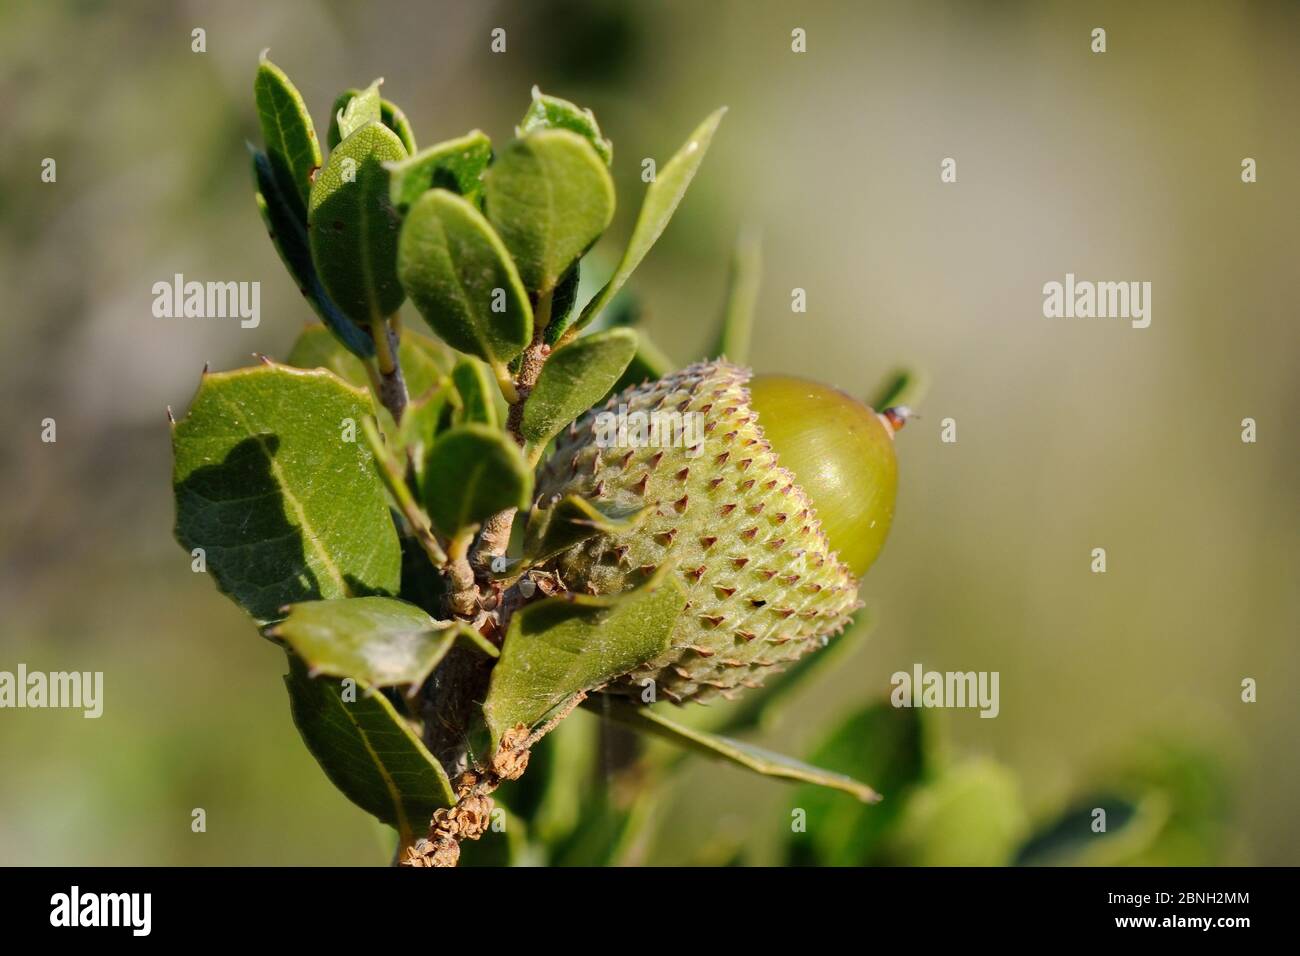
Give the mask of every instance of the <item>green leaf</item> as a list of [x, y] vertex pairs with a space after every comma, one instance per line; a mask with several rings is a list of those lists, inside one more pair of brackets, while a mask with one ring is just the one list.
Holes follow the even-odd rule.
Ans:
[[302, 97], [283, 71], [268, 59], [263, 52], [254, 82], [255, 99], [267, 155], [274, 172], [298, 218], [304, 220], [313, 172], [321, 166], [322, 158], [312, 122]]
[[505, 732], [521, 724], [533, 729], [578, 695], [593, 690], [629, 672], [667, 649], [677, 620], [685, 606], [686, 594], [665, 565], [655, 577], [639, 588], [614, 597], [567, 596], [547, 598], [520, 608], [511, 619], [500, 659], [494, 669], [483, 710], [495, 745]]
[[541, 129], [566, 129], [583, 137], [589, 142], [607, 167], [612, 164], [612, 143], [603, 137], [594, 115], [590, 109], [580, 108], [570, 101], [543, 94], [536, 85], [532, 89], [532, 102], [519, 126], [518, 135], [523, 136]]
[[275, 620], [283, 606], [307, 600], [395, 593], [399, 584], [400, 552], [381, 483], [364, 442], [345, 440], [349, 420], [356, 435], [371, 407], [369, 397], [326, 371], [301, 371], [277, 364], [205, 375], [187, 415], [173, 429], [176, 537], [185, 549], [203, 548], [206, 567], [220, 588], [260, 622]]
[[442, 434], [430, 450], [425, 467], [424, 503], [436, 528], [448, 538], [504, 509], [527, 507], [532, 491], [532, 474], [518, 446], [501, 432], [486, 426], [474, 424], [456, 427]]
[[871, 404], [871, 408], [881, 411], [888, 408], [906, 405], [915, 405], [919, 402], [928, 388], [928, 377], [918, 369], [896, 369], [877, 392]]
[[445, 771], [383, 694], [357, 681], [354, 687], [330, 676], [312, 678], [303, 662], [290, 655], [290, 672], [285, 676], [294, 721], [308, 748], [334, 785], [358, 806], [397, 829], [404, 842], [427, 824], [434, 811], [455, 805], [456, 799]]
[[288, 353], [286, 364], [298, 368], [307, 369], [320, 368], [329, 370], [349, 384], [359, 389], [366, 389], [370, 381], [364, 363], [344, 348], [328, 330], [320, 326], [308, 325], [300, 334]]
[[642, 732], [650, 734], [707, 756], [727, 761], [762, 775], [820, 786], [847, 793], [865, 803], [875, 803], [881, 798], [872, 788], [850, 777], [819, 768], [753, 745], [693, 728], [668, 718], [656, 709], [623, 701], [611, 701], [608, 707], [602, 702], [601, 711], [616, 720]]
[[981, 758], [971, 760], [945, 771], [938, 779], [917, 791], [908, 802], [896, 825], [887, 836], [886, 862], [915, 866], [1003, 866], [1011, 862], [1017, 847], [1027, 831], [1027, 817], [1021, 802], [1018, 782], [1012, 771], [990, 760]]
[[504, 374], [505, 364], [527, 346], [533, 335], [533, 317], [529, 300], [505, 246], [482, 215], [469, 201], [446, 190], [434, 189], [425, 193], [411, 208], [401, 232], [398, 267], [403, 286], [432, 329], [452, 347], [488, 361], [499, 378]]
[[[409, 329], [403, 329], [399, 350], [399, 358], [411, 397], [399, 427], [371, 391], [373, 411], [390, 443], [410, 454], [418, 477], [422, 475], [426, 452], [439, 433], [451, 424], [452, 410], [460, 400], [450, 379], [450, 372], [456, 359], [455, 353], [437, 340]], [[357, 388], [368, 389], [370, 380], [364, 364], [348, 352], [324, 329], [318, 326], [310, 326], [302, 332], [289, 353], [287, 364], [300, 368], [326, 368]]]
[[524, 546], [524, 556], [531, 563], [538, 563], [598, 534], [617, 535], [633, 530], [654, 510], [652, 505], [639, 509], [602, 511], [593, 503], [578, 495], [568, 495], [550, 509], [535, 508], [530, 515]]
[[576, 303], [581, 280], [581, 262], [579, 259], [561, 279], [552, 296], [550, 318], [544, 336], [544, 341], [553, 348], [556, 344], [563, 329], [571, 319]]
[[726, 298], [717, 339], [709, 359], [724, 357], [735, 363], [747, 364], [761, 270], [761, 245], [756, 235], [742, 235], [734, 249]]
[[494, 397], [496, 390], [485, 365], [477, 359], [467, 356], [461, 358], [453, 369], [451, 376], [461, 402], [456, 417], [456, 424], [481, 424], [495, 429], [500, 427]]
[[405, 297], [396, 272], [400, 218], [389, 201], [388, 174], [383, 164], [405, 158], [404, 147], [393, 133], [378, 123], [367, 123], [342, 141], [332, 154], [312, 185], [308, 214], [311, 255], [324, 287], [343, 313], [363, 327], [385, 319], [399, 308]]
[[405, 212], [430, 188], [441, 188], [462, 196], [472, 203], [477, 203], [482, 190], [482, 177], [491, 158], [491, 144], [489, 138], [479, 130], [474, 130], [462, 137], [434, 145], [401, 161], [390, 165], [390, 198], [395, 207]]
[[381, 99], [381, 122], [389, 129], [396, 134], [401, 141], [408, 154], [414, 154], [417, 149], [414, 132], [406, 115], [397, 105], [386, 99]]
[[586, 139], [566, 129], [543, 129], [510, 143], [487, 171], [485, 185], [485, 212], [513, 258], [525, 287], [539, 296], [550, 294], [573, 263], [599, 238], [612, 219], [615, 203], [614, 185], [603, 162]]
[[427, 453], [439, 435], [452, 426], [458, 396], [454, 386], [449, 381], [444, 387], [429, 390], [421, 398], [410, 400], [398, 430], [398, 436], [402, 446], [408, 453], [414, 467], [417, 487], [423, 485]]
[[253, 171], [257, 188], [256, 201], [264, 223], [280, 257], [304, 296], [328, 329], [348, 351], [364, 358], [374, 354], [374, 342], [368, 331], [360, 328], [341, 312], [330, 298], [319, 278], [312, 260], [307, 231], [305, 208], [295, 210], [293, 201], [280, 185], [267, 156], [253, 149]]
[[[413, 395], [442, 383], [442, 379], [449, 375], [459, 357], [455, 351], [436, 338], [405, 327], [402, 332], [399, 354], [403, 370]], [[416, 377], [420, 370], [427, 370], [427, 384], [422, 388], [415, 388]]]
[[[399, 138], [408, 154], [416, 152], [415, 136], [406, 116], [402, 110], [389, 100], [380, 98], [378, 116], [374, 114], [372, 101], [367, 100], [359, 108], [370, 121], [381, 122]], [[353, 88], [346, 90], [337, 97], [332, 108], [329, 128], [327, 134], [327, 143], [330, 149], [336, 147], [343, 137], [339, 123], [339, 113], [345, 110], [354, 98], [368, 92]]]
[[494, 658], [499, 652], [476, 631], [460, 622], [438, 621], [416, 605], [388, 597], [362, 597], [298, 603], [292, 606], [285, 620], [267, 629], [267, 635], [284, 641], [308, 667], [313, 676], [321, 673], [342, 678], [350, 677], [372, 687], [407, 686], [418, 689], [458, 639]]
[[537, 383], [525, 404], [521, 430], [531, 449], [538, 451], [565, 427], [606, 395], [630, 363], [637, 348], [637, 334], [631, 329], [613, 329], [579, 339], [555, 352], [547, 359]]
[[808, 756], [810, 762], [859, 779], [871, 779], [884, 798], [878, 806], [868, 807], [817, 787], [799, 790], [789, 803], [806, 811], [808, 823], [806, 832], [790, 835], [788, 862], [795, 865], [856, 866], [879, 862], [880, 845], [890, 826], [897, 820], [914, 789], [930, 777], [933, 770], [927, 744], [929, 737], [922, 710], [910, 708], [894, 708], [887, 699], [852, 713]]
[[382, 123], [382, 117], [379, 90], [382, 80], [377, 80], [362, 91], [349, 91], [339, 97], [332, 121], [332, 128], [330, 142], [331, 149], [368, 123]]
[[678, 151], [657, 173], [655, 180], [648, 187], [628, 246], [612, 277], [597, 295], [585, 306], [577, 323], [578, 328], [585, 326], [608, 305], [665, 229], [696, 173], [725, 111], [725, 107], [716, 111], [702, 122]]

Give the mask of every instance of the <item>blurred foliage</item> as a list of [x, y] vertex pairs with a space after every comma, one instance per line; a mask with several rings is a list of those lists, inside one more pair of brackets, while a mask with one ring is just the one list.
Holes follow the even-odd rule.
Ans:
[[[806, 755], [809, 763], [871, 782], [886, 798], [877, 805], [819, 786], [801, 786], [788, 798], [787, 818], [774, 825], [789, 832], [776, 858], [765, 862], [799, 866], [1214, 865], [1228, 862], [1233, 836], [1226, 772], [1214, 753], [1188, 745], [1148, 739], [1128, 747], [1111, 767], [1090, 774], [1067, 800], [1031, 815], [1024, 802], [1025, 783], [1008, 767], [988, 757], [953, 757], [934, 716], [920, 709], [896, 708], [885, 699], [849, 713]], [[664, 839], [673, 821], [661, 811], [673, 789], [683, 786], [681, 761], [618, 736], [617, 729], [582, 712], [565, 722], [535, 747], [527, 775], [497, 794], [509, 813], [501, 829], [464, 848], [466, 864], [604, 866], [643, 863], [646, 850]], [[744, 832], [695, 847], [689, 862], [712, 865], [749, 863]], [[758, 694], [769, 707], [780, 695]], [[770, 829], [772, 822], [755, 820], [753, 826]]]

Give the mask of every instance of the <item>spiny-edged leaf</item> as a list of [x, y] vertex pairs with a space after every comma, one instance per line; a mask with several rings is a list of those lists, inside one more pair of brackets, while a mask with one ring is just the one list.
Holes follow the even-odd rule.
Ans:
[[290, 672], [285, 676], [294, 721], [307, 747], [335, 786], [358, 806], [392, 826], [407, 840], [425, 827], [436, 809], [452, 807], [456, 800], [446, 773], [382, 692], [368, 688], [364, 683], [345, 684], [343, 680], [327, 676], [311, 677], [305, 664], [290, 654]]
[[434, 145], [390, 166], [390, 195], [392, 203], [400, 210], [406, 211], [430, 188], [441, 188], [462, 196], [476, 204], [482, 189], [482, 177], [491, 157], [491, 144], [489, 138], [479, 130], [473, 130], [465, 136]]
[[761, 245], [756, 235], [742, 233], [733, 252], [726, 297], [721, 317], [718, 335], [708, 359], [723, 357], [737, 364], [747, 364], [761, 270]]
[[481, 424], [493, 428], [500, 427], [494, 398], [496, 390], [486, 366], [475, 358], [465, 356], [460, 359], [452, 370], [451, 377], [460, 400], [460, 405], [456, 413], [456, 424]]
[[436, 528], [447, 537], [481, 522], [502, 509], [527, 507], [532, 489], [532, 474], [518, 446], [502, 432], [484, 425], [470, 424], [450, 429], [437, 438], [429, 452], [425, 467], [424, 504]]
[[608, 305], [665, 229], [697, 171], [725, 111], [725, 107], [714, 112], [699, 125], [680, 149], [657, 173], [656, 178], [647, 188], [632, 236], [621, 260], [612, 277], [602, 289], [584, 308], [577, 322], [579, 329], [587, 324]]
[[292, 606], [286, 619], [268, 629], [268, 635], [284, 641], [308, 667], [311, 673], [354, 678], [372, 687], [420, 686], [458, 639], [494, 658], [499, 652], [476, 631], [461, 622], [438, 621], [416, 605], [388, 597], [363, 597], [298, 603]]
[[561, 279], [552, 296], [550, 319], [544, 335], [544, 340], [548, 345], [555, 346], [564, 327], [568, 324], [576, 305], [581, 279], [581, 260], [578, 260]]
[[383, 164], [404, 158], [405, 150], [397, 136], [379, 123], [368, 123], [343, 140], [331, 153], [312, 186], [308, 214], [311, 256], [325, 288], [343, 313], [362, 326], [385, 319], [399, 308], [405, 295], [395, 273], [400, 219], [388, 197], [388, 174]]
[[519, 609], [511, 619], [500, 659], [493, 670], [489, 692], [483, 710], [495, 744], [503, 733], [520, 724], [533, 728], [580, 693], [589, 692], [630, 671], [667, 649], [674, 626], [686, 603], [686, 594], [666, 565], [644, 586], [613, 597], [568, 596], [547, 598]]
[[585, 138], [608, 167], [612, 162], [612, 143], [603, 137], [594, 115], [590, 109], [584, 109], [569, 101], [542, 93], [535, 85], [532, 89], [532, 102], [519, 126], [518, 135], [523, 136], [541, 129], [567, 129]]
[[569, 495], [549, 509], [535, 508], [530, 515], [524, 545], [524, 557], [531, 563], [540, 562], [600, 533], [613, 535], [632, 531], [653, 510], [653, 506], [637, 509], [617, 509], [611, 506], [605, 511], [579, 495]]
[[922, 710], [911, 708], [894, 708], [887, 699], [852, 713], [808, 756], [809, 762], [858, 778], [871, 780], [884, 797], [880, 805], [869, 808], [817, 787], [802, 788], [788, 804], [805, 810], [809, 824], [805, 832], [790, 835], [787, 862], [799, 865], [855, 866], [878, 862], [882, 838], [898, 817], [914, 789], [933, 773], [932, 758], [928, 750], [929, 733]]
[[610, 174], [588, 140], [566, 129], [543, 129], [511, 142], [488, 170], [485, 179], [485, 212], [512, 256], [526, 288], [539, 295], [550, 294], [566, 271], [602, 234], [612, 219], [616, 199]]
[[330, 144], [331, 150], [354, 132], [369, 123], [382, 123], [381, 100], [379, 90], [382, 80], [377, 80], [362, 91], [347, 91], [337, 99], [331, 123]]
[[533, 335], [533, 317], [530, 302], [506, 248], [478, 209], [466, 199], [443, 189], [433, 189], [425, 193], [411, 208], [402, 227], [398, 263], [400, 279], [411, 299], [434, 331], [452, 347], [486, 360], [500, 376], [505, 364], [527, 346]]
[[[406, 116], [402, 110], [389, 100], [380, 98], [378, 117], [373, 115], [373, 106], [368, 102], [363, 105], [364, 114], [374, 120], [381, 122], [400, 139], [409, 155], [417, 151], [413, 131]], [[338, 120], [338, 114], [347, 108], [352, 99], [365, 91], [353, 88], [344, 91], [336, 99], [332, 108], [329, 128], [327, 134], [327, 143], [330, 149], [336, 147], [343, 137]]]
[[903, 405], [917, 405], [928, 388], [928, 377], [918, 369], [903, 368], [894, 371], [878, 390], [871, 403], [871, 407], [879, 411]]
[[322, 160], [320, 149], [310, 116], [300, 94], [284, 72], [267, 58], [263, 52], [254, 82], [255, 99], [267, 155], [278, 180], [289, 195], [291, 207], [300, 220], [304, 220], [313, 171], [321, 166]]
[[359, 327], [340, 311], [330, 298], [319, 278], [312, 260], [307, 231], [305, 207], [295, 211], [293, 202], [281, 188], [267, 156], [253, 149], [253, 170], [257, 188], [256, 199], [259, 211], [278, 254], [304, 296], [327, 328], [347, 350], [361, 357], [374, 355], [374, 342], [369, 332]]
[[381, 483], [364, 442], [344, 440], [351, 421], [354, 434], [371, 408], [369, 397], [325, 370], [302, 371], [277, 364], [205, 375], [187, 415], [173, 429], [176, 537], [185, 549], [203, 548], [205, 564], [219, 587], [259, 621], [275, 620], [284, 605], [308, 600], [395, 593], [399, 584], [400, 552]]
[[531, 448], [540, 449], [565, 427], [606, 395], [627, 368], [637, 349], [637, 333], [629, 329], [613, 329], [579, 339], [555, 352], [548, 358], [536, 385], [525, 405], [521, 430]]
[[699, 730], [670, 719], [657, 709], [621, 701], [612, 701], [607, 708], [603, 701], [598, 706], [599, 711], [633, 728], [714, 758], [725, 760], [761, 775], [820, 786], [850, 794], [865, 803], [875, 803], [881, 798], [871, 787], [850, 777], [819, 768], [751, 744]]
[[[433, 338], [410, 329], [403, 329], [399, 350], [399, 360], [413, 400], [444, 384], [456, 360], [455, 353]], [[297, 368], [326, 368], [354, 386], [363, 389], [367, 388], [370, 380], [363, 363], [344, 349], [327, 330], [318, 326], [309, 326], [300, 333], [285, 362]]]
[[917, 866], [1003, 866], [1010, 863], [1028, 828], [1027, 815], [1022, 804], [1018, 780], [1009, 769], [988, 759], [977, 757], [944, 771], [935, 781], [915, 791], [886, 837], [884, 862]]

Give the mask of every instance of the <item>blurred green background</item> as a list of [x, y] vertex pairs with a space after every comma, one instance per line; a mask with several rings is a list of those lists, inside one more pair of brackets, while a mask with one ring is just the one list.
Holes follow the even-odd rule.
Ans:
[[[257, 139], [251, 80], [262, 47], [296, 80], [322, 129], [336, 92], [381, 76], [425, 145], [479, 126], [500, 142], [523, 113], [532, 83], [593, 108], [614, 145], [620, 212], [598, 251], [616, 257], [639, 203], [641, 158], [667, 159], [698, 119], [721, 103], [731, 108], [681, 212], [634, 279], [649, 331], [676, 360], [692, 360], [707, 346], [738, 229], [762, 230], [765, 270], [752, 357], [755, 367], [814, 376], [864, 396], [901, 360], [926, 368], [934, 386], [900, 441], [901, 493], [891, 543], [862, 586], [877, 627], [761, 742], [806, 755], [834, 721], [884, 693], [894, 670], [999, 670], [1002, 713], [993, 721], [969, 711], [941, 714], [952, 750], [1007, 766], [1030, 814], [1048, 813], [1155, 735], [1210, 754], [1229, 791], [1215, 861], [1300, 864], [1297, 540], [1300, 455], [1283, 419], [1300, 405], [1294, 273], [1300, 242], [1298, 204], [1300, 7], [1293, 3], [785, 3], [17, 2], [0, 8], [0, 287], [0, 419], [10, 440], [0, 445], [0, 670], [103, 670], [106, 711], [98, 721], [67, 711], [0, 711], [0, 864], [383, 863], [387, 837], [331, 786], [297, 738], [282, 685], [283, 659], [173, 542], [167, 407], [185, 409], [202, 368], [245, 365], [254, 351], [282, 358], [310, 313], [278, 262], [254, 208], [244, 139]], [[684, 863], [722, 833], [758, 847], [783, 839], [797, 789], [696, 760], [664, 813], [672, 823], [640, 859]], [[1069, 272], [1088, 279], [1152, 281], [1153, 323], [1043, 319], [1041, 286]], [[152, 317], [151, 285], [180, 271], [187, 279], [262, 281], [262, 324]], [[1108, 549], [1108, 573], [1089, 573], [1091, 548]], [[1258, 420], [1258, 444], [1240, 442], [1240, 419]], [[957, 159], [958, 183], [940, 184], [939, 162]], [[507, 53], [489, 52], [489, 31], [507, 29]], [[807, 289], [808, 313], [790, 313], [792, 288]], [[1094, 26], [1107, 29], [1108, 53], [1089, 52]], [[1258, 703], [1240, 702], [1242, 678], [1258, 680]], [[1258, 160], [1259, 183], [1240, 182], [1245, 156]], [[940, 421], [957, 420], [957, 444], [939, 442]], [[42, 158], [57, 159], [57, 184], [40, 182]], [[792, 28], [807, 30], [808, 53], [790, 52]], [[57, 444], [39, 441], [43, 418], [57, 419]], [[207, 833], [190, 832], [193, 807], [207, 810]], [[191, 53], [192, 28], [206, 29], [207, 53]]]

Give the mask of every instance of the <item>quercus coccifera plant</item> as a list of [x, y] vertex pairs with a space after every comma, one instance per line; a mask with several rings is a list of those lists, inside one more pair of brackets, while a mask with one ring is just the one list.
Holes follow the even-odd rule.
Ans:
[[[495, 146], [478, 130], [420, 149], [403, 112], [381, 96], [381, 82], [345, 91], [334, 104], [324, 152], [298, 90], [264, 54], [254, 84], [264, 143], [252, 151], [257, 204], [282, 261], [322, 324], [305, 329], [285, 361], [204, 375], [188, 413], [173, 425], [177, 538], [289, 656], [287, 684], [294, 721], [328, 777], [355, 803], [398, 830], [402, 864], [449, 865], [489, 826], [496, 787], [523, 774], [534, 745], [578, 706], [599, 700], [598, 713], [765, 774], [876, 797], [866, 784], [677, 723], [656, 701], [685, 704], [761, 691], [766, 679], [834, 638], [859, 606], [858, 581], [880, 551], [893, 516], [896, 481], [894, 434], [907, 417], [894, 400], [881, 414], [842, 392], [799, 378], [751, 375], [742, 365], [753, 303], [754, 247], [743, 246], [716, 356], [674, 372], [644, 335], [616, 317], [626, 281], [663, 231], [704, 158], [724, 111], [710, 114], [648, 184], [625, 251], [609, 279], [582, 302], [582, 258], [614, 221], [613, 151], [590, 112], [537, 91], [512, 139]], [[436, 335], [423, 335], [400, 316], [407, 302]]]

